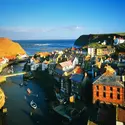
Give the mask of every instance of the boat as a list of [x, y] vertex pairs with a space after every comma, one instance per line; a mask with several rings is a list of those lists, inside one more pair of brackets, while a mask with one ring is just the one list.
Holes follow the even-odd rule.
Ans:
[[37, 107], [37, 105], [33, 100], [30, 102], [30, 106], [34, 109], [38, 108]]
[[21, 83], [18, 85], [22, 86], [25, 84]]
[[28, 94], [31, 94], [31, 90], [28, 88], [27, 90]]

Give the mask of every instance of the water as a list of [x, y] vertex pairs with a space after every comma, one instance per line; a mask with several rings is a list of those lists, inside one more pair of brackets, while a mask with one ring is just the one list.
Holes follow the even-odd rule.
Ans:
[[[40, 83], [40, 81], [35, 81], [32, 80], [28, 81], [28, 86], [26, 86], [20, 87], [19, 84], [23, 82], [23, 80], [22, 76], [17, 76], [8, 78], [7, 79], [6, 83], [1, 85], [1, 87], [4, 91], [6, 96], [7, 96], [6, 102], [4, 107], [7, 107], [8, 111], [5, 122], [6, 120], [7, 125], [50, 125], [52, 124], [57, 125], [61, 125], [61, 117], [58, 116], [54, 114], [51, 114], [49, 113], [48, 102], [45, 101], [46, 93], [44, 89], [39, 86], [39, 84], [46, 84], [44, 83]], [[68, 47], [72, 47], [74, 43], [75, 40], [22, 40], [18, 41], [15, 42], [18, 42], [20, 44], [27, 53], [28, 55], [32, 55], [37, 52], [42, 51], [48, 51], [50, 52], [56, 49], [56, 50], [60, 50]], [[23, 68], [24, 64], [22, 63], [19, 64], [14, 66], [14, 71], [17, 72], [21, 72]], [[38, 108], [35, 110], [34, 111], [30, 105], [30, 101], [33, 100], [37, 103]], [[33, 93], [30, 96], [28, 95], [26, 89], [29, 88], [31, 89]], [[4, 72], [3, 70], [3, 74], [6, 74], [7, 72], [6, 68]]]
[[72, 47], [74, 44], [75, 40], [15, 40], [13, 41], [18, 42], [27, 53], [28, 55], [32, 55], [37, 52], [41, 52], [46, 51], [50, 52], [56, 50], [61, 50], [65, 48]]
[[[55, 121], [50, 113], [49, 114], [48, 102], [45, 101], [46, 93], [44, 89], [39, 86], [39, 84], [46, 84], [44, 83], [40, 83], [40, 81], [33, 80], [29, 80], [27, 86], [20, 87], [20, 85], [19, 84], [23, 82], [23, 77], [21, 76], [17, 76], [8, 78], [7, 79], [6, 83], [2, 84], [1, 87], [4, 91], [7, 98], [4, 107], [6, 107], [8, 111], [7, 114], [7, 116], [5, 118], [7, 125], [52, 125], [50, 124], [59, 125], [60, 124], [60, 120], [59, 122]], [[17, 72], [21, 72], [24, 65], [25, 64], [21, 63], [18, 65], [14, 65], [14, 71]], [[31, 100], [35, 100], [33, 101], [37, 104], [37, 108], [35, 111], [30, 105]], [[29, 87], [32, 92], [29, 96], [26, 90], [27, 90]], [[6, 68], [3, 72], [3, 75], [6, 74], [6, 70], [7, 70]]]

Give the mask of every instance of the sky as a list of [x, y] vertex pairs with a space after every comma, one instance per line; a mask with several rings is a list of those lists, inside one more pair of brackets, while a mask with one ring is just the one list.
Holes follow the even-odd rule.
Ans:
[[7, 37], [14, 40], [20, 40], [26, 39], [24, 40], [37, 39], [77, 39], [80, 35], [93, 33], [106, 33], [121, 32], [125, 32], [125, 0], [0, 0], [0, 37]]

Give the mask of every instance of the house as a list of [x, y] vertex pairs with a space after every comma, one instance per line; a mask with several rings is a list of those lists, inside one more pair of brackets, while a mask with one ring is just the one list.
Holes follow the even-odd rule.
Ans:
[[93, 48], [88, 47], [88, 55], [92, 55], [90, 56], [93, 57], [95, 56], [95, 52], [96, 50], [97, 49]]
[[105, 45], [106, 45], [106, 40], [105, 40], [100, 44]]
[[109, 55], [115, 52], [115, 49], [110, 47], [111, 48], [98, 48], [96, 52], [96, 55], [99, 56], [105, 55]]
[[56, 66], [56, 63], [54, 62], [52, 62], [48, 64], [48, 71], [50, 75], [52, 75], [54, 70]]
[[98, 56], [103, 55], [103, 49], [102, 48], [98, 48], [96, 52], [97, 57]]
[[73, 74], [81, 74], [83, 71], [80, 66], [76, 66], [73, 71]]
[[84, 77], [84, 75], [82, 74], [74, 74], [70, 77], [71, 83], [71, 95], [74, 95], [76, 99], [81, 99], [82, 95], [81, 94], [81, 87], [82, 81]]
[[62, 75], [63, 77], [64, 71], [63, 70], [56, 67], [53, 72], [53, 75], [56, 80], [56, 81], [60, 83], [61, 81]]
[[124, 90], [124, 85], [122, 79], [121, 81], [121, 76], [117, 76], [115, 71], [112, 67], [107, 65], [105, 68], [106, 68], [106, 72], [100, 76], [97, 80], [93, 82], [93, 103], [96, 103], [98, 100], [100, 103], [115, 104], [124, 105], [124, 95], [125, 97]]
[[125, 72], [125, 62], [118, 62], [117, 64], [118, 70], [118, 74], [121, 75]]
[[0, 65], [1, 65], [5, 64], [10, 61], [6, 58], [4, 57], [3, 56], [0, 60]]
[[125, 39], [121, 37], [117, 38], [116, 37], [115, 35], [114, 38], [114, 45], [117, 45], [125, 42]]
[[83, 55], [79, 55], [78, 58], [78, 64], [81, 65], [82, 65], [82, 64], [84, 60], [84, 56]]
[[67, 61], [57, 64], [56, 68], [60, 69], [64, 71], [69, 71], [67, 70], [73, 69], [73, 64], [71, 60], [70, 60], [68, 61]]
[[69, 98], [71, 91], [71, 81], [70, 81], [68, 76], [63, 76], [61, 79], [61, 84], [60, 93], [63, 98]]

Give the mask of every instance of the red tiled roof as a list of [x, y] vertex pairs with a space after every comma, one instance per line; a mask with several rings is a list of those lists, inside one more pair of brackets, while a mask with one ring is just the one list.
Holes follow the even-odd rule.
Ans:
[[64, 67], [72, 65], [72, 61], [70, 60], [68, 61], [66, 61], [59, 64], [63, 67]]
[[77, 66], [74, 70], [75, 73], [80, 74], [82, 71], [83, 70], [79, 67], [81, 66]]

